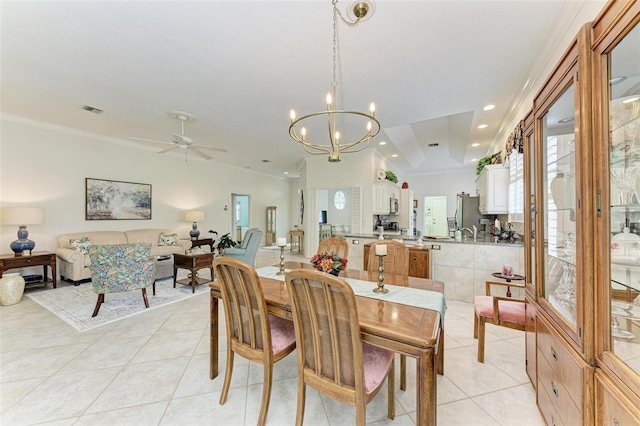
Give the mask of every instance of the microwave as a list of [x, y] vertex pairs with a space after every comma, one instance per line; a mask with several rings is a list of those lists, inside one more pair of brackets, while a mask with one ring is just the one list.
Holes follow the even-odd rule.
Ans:
[[397, 215], [398, 213], [399, 203], [397, 198], [392, 198], [394, 197], [390, 198], [390, 215]]

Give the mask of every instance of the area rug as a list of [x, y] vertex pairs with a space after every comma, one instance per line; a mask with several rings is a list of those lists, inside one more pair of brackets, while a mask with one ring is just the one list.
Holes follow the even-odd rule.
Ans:
[[147, 288], [147, 295], [150, 307], [145, 309], [141, 290], [134, 290], [122, 293], [111, 293], [105, 295], [105, 301], [96, 317], [91, 316], [96, 305], [97, 295], [93, 291], [91, 283], [84, 283], [78, 286], [68, 286], [25, 294], [25, 296], [47, 309], [79, 331], [86, 331], [110, 323], [153, 309], [193, 297], [209, 290], [208, 284], [198, 285], [194, 294], [190, 286], [177, 284], [177, 288], [173, 288], [173, 278], [156, 281], [156, 295], [152, 296], [152, 287]]

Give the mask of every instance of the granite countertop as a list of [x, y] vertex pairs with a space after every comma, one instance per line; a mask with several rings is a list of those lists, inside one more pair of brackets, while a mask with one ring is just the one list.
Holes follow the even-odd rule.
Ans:
[[[429, 244], [438, 243], [470, 244], [495, 245], [493, 244], [512, 246], [523, 245], [522, 239], [518, 239], [513, 243], [505, 242], [501, 241], [496, 243], [491, 235], [479, 235], [474, 242], [472, 237], [463, 238], [460, 242], [452, 238], [437, 238], [423, 237], [422, 240], [424, 245], [428, 247]], [[417, 238], [413, 236], [403, 236], [398, 233], [383, 233], [384, 240], [401, 239], [409, 245], [413, 245], [417, 242]], [[341, 234], [336, 234], [333, 236], [340, 238], [355, 238], [378, 239], [379, 235], [376, 233], [345, 233]]]

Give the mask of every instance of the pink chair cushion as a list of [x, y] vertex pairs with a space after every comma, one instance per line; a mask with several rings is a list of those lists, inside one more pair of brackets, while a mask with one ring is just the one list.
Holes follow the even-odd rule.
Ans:
[[371, 345], [367, 343], [362, 342], [364, 366], [364, 385], [366, 394], [369, 394], [375, 390], [385, 378], [396, 353], [391, 351]]
[[293, 322], [270, 314], [269, 317], [271, 331], [272, 349], [273, 354], [276, 354], [286, 349], [295, 343], [295, 334]]
[[[498, 304], [499, 312], [499, 320], [524, 325], [525, 323], [525, 304], [520, 302], [515, 302], [499, 300]], [[478, 316], [488, 318], [493, 318], [493, 297], [489, 296], [475, 296], [474, 299], [475, 311]]]

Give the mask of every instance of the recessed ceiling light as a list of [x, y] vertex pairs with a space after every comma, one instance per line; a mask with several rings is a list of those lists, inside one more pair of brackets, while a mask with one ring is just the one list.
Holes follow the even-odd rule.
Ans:
[[560, 123], [568, 123], [574, 121], [574, 117], [567, 117], [562, 119], [561, 119], [557, 122]]
[[394, 158], [398, 157], [398, 154], [393, 154], [390, 156]]
[[473, 162], [477, 162], [479, 160], [476, 158], [474, 158], [469, 161]]
[[491, 104], [489, 104], [484, 107], [483, 108], [484, 111], [489, 111], [495, 108], [495, 105]]
[[476, 143], [478, 142], [474, 143], [470, 146], [475, 147], [476, 147], [480, 145], [480, 143]]
[[290, 173], [287, 171], [285, 171], [284, 174], [287, 175]]
[[488, 125], [486, 124], [482, 124], [477, 127], [479, 129], [483, 129], [488, 127]]
[[388, 143], [386, 141], [383, 141], [379, 142], [379, 145], [385, 145]]

